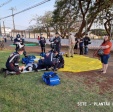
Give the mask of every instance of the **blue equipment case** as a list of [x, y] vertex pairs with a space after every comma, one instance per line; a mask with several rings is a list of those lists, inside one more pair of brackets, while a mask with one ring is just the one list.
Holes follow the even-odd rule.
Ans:
[[37, 58], [33, 55], [29, 55], [29, 56], [22, 58], [22, 63], [26, 64], [27, 65], [29, 63], [33, 63], [35, 58]]
[[60, 79], [58, 75], [56, 74], [58, 73], [50, 72], [44, 72], [44, 73], [42, 77], [43, 81], [48, 85], [50, 86], [54, 86], [60, 84]]

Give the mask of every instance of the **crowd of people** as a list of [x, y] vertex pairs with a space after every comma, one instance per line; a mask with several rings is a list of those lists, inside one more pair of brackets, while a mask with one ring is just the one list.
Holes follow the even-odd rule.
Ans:
[[[5, 77], [11, 73], [13, 72], [13, 73], [18, 75], [19, 74], [22, 72], [27, 71], [39, 71], [37, 70], [42, 69], [46, 68], [44, 69], [49, 70], [49, 68], [50, 68], [55, 71], [58, 69], [63, 68], [64, 66], [64, 59], [62, 55], [60, 54], [60, 50], [58, 46], [55, 48], [53, 49], [52, 47], [51, 50], [49, 52], [45, 53], [45, 44], [46, 42], [44, 37], [40, 37], [39, 44], [40, 42], [41, 49], [43, 53], [44, 51], [45, 55], [38, 60], [38, 62], [28, 63], [28, 64], [23, 66], [19, 66], [20, 55], [24, 55], [26, 59], [28, 55], [27, 54], [25, 50], [25, 42], [23, 36], [24, 35], [20, 36], [20, 34], [17, 34], [15, 39], [14, 40], [14, 45], [16, 46], [15, 51], [16, 52], [11, 53], [6, 62], [6, 69], [2, 69], [2, 71], [5, 71]], [[58, 45], [58, 41], [60, 38], [59, 39], [57, 38], [56, 37], [54, 41], [56, 42], [57, 46]], [[57, 33], [56, 35], [58, 35]]]
[[69, 48], [67, 57], [71, 57], [69, 56], [73, 57], [74, 54], [78, 54], [79, 53], [81, 55], [85, 54], [86, 56], [88, 53], [88, 45], [91, 44], [90, 38], [89, 38], [87, 33], [84, 38], [82, 37], [80, 38], [76, 37], [76, 33], [75, 35], [72, 33], [70, 33], [69, 38]]
[[[51, 46], [51, 50], [48, 52], [45, 51], [46, 41], [45, 36], [44, 38], [42, 33], [41, 35], [38, 39], [41, 49], [41, 53], [42, 53], [46, 54], [44, 55], [39, 59], [37, 63], [30, 63], [27, 65], [23, 66], [19, 66], [20, 55], [24, 55], [27, 59], [27, 54], [25, 50], [25, 42], [23, 37], [25, 36], [18, 34], [17, 34], [15, 39], [14, 40], [14, 45], [16, 46], [15, 51], [16, 52], [11, 53], [7, 60], [6, 65], [5, 74], [5, 78], [9, 73], [10, 72], [15, 72], [15, 74], [19, 74], [25, 70], [30, 71], [37, 71], [44, 68], [47, 70], [50, 68], [52, 68], [52, 70], [56, 70], [64, 67], [64, 59], [61, 53], [61, 40], [60, 35], [61, 34], [57, 33], [55, 34], [55, 38], [52, 34], [50, 39], [49, 37], [49, 42], [51, 43], [50, 48]], [[67, 53], [66, 57], [73, 57], [73, 55], [78, 53], [78, 47], [80, 51], [79, 54], [81, 55], [85, 54], [86, 56], [88, 53], [88, 45], [91, 44], [90, 38], [89, 38], [87, 33], [84, 38], [78, 38], [77, 39], [76, 34], [70, 33], [69, 38], [68, 51], [68, 55]], [[102, 63], [102, 69], [101, 71], [104, 75], [107, 71], [108, 65], [108, 60], [110, 56], [111, 46], [112, 48], [112, 43], [110, 42], [110, 38], [109, 36], [105, 36], [103, 43], [101, 44], [99, 48], [95, 54], [98, 55]], [[100, 51], [102, 51], [101, 55], [98, 54], [98, 51], [102, 50]]]
[[[66, 56], [67, 57], [73, 57], [74, 54], [87, 55], [88, 53], [88, 45], [92, 43], [91, 42], [89, 35], [88, 37], [88, 34], [85, 34], [85, 36], [80, 38], [78, 38], [76, 34], [70, 33], [68, 39], [69, 37], [68, 42], [68, 52]], [[110, 41], [110, 37], [109, 36], [105, 36], [104, 39], [104, 40], [97, 51], [96, 52], [96, 56], [100, 58], [98, 59], [100, 59], [102, 64], [102, 69], [101, 71], [104, 75], [107, 71], [108, 65], [108, 58], [109, 60], [111, 50], [112, 44]], [[50, 36], [49, 40], [51, 44], [51, 48], [56, 50], [59, 53], [61, 50], [61, 39], [59, 34], [57, 32], [55, 36], [55, 38], [52, 34], [51, 37]], [[46, 52], [45, 51], [45, 49], [46, 39], [43, 37], [45, 39], [41, 40], [39, 40], [39, 42], [41, 46], [41, 48], [44, 47], [44, 51], [42, 49], [42, 52]], [[101, 50], [103, 53], [100, 55], [97, 53]], [[41, 44], [41, 43], [43, 40], [44, 45], [43, 47]]]

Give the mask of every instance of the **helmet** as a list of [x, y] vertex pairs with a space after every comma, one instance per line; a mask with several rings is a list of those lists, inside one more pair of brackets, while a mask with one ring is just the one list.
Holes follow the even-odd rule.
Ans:
[[20, 38], [21, 37], [19, 33], [18, 35], [17, 33], [16, 38]]

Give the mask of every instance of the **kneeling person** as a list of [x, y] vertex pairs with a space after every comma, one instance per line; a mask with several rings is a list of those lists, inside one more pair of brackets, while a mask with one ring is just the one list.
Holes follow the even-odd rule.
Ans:
[[64, 60], [63, 56], [56, 51], [55, 53], [55, 57], [57, 60], [56, 64], [55, 65], [55, 66], [57, 69], [64, 68]]
[[13, 53], [9, 56], [7, 60], [6, 65], [7, 70], [5, 74], [5, 78], [8, 74], [8, 70], [9, 71], [11, 72], [15, 72], [16, 74], [20, 74], [21, 72], [24, 68], [24, 66], [19, 66], [20, 55], [22, 55], [24, 50], [23, 46], [22, 48], [17, 49], [17, 51]]

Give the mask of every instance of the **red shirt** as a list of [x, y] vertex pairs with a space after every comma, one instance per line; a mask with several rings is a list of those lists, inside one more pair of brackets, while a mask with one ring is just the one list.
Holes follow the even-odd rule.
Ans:
[[109, 45], [109, 48], [105, 49], [103, 49], [105, 55], [106, 54], [110, 54], [111, 49], [112, 45], [112, 44], [109, 40], [107, 43], [106, 41], [103, 45], [102, 43], [102, 46], [106, 46]]

